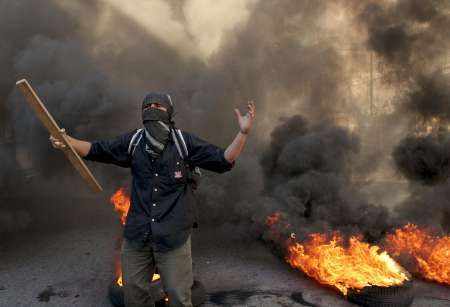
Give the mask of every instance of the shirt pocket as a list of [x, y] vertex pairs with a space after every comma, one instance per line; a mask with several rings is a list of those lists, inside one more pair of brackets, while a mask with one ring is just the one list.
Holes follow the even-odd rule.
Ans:
[[188, 179], [187, 177], [188, 175], [184, 161], [180, 158], [177, 158], [172, 160], [169, 166], [169, 174], [170, 181], [174, 184], [186, 184]]

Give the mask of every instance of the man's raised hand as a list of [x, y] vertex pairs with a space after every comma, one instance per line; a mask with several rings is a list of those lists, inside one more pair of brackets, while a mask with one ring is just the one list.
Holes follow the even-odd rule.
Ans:
[[240, 131], [244, 134], [248, 134], [252, 126], [256, 111], [255, 104], [253, 101], [249, 101], [247, 105], [248, 110], [246, 114], [242, 115], [239, 109], [235, 109], [235, 112], [237, 116], [240, 129]]

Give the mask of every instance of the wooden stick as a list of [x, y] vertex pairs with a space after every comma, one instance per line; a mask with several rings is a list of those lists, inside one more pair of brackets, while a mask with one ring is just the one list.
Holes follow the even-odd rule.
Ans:
[[103, 189], [84, 162], [68, 141], [65, 133], [62, 133], [58, 125], [35, 92], [25, 78], [16, 82], [16, 86], [21, 90], [31, 108], [32, 108], [34, 112], [47, 129], [50, 134], [61, 141], [67, 146], [67, 150], [63, 150], [63, 152], [81, 176], [86, 180], [93, 191], [97, 192], [101, 192]]

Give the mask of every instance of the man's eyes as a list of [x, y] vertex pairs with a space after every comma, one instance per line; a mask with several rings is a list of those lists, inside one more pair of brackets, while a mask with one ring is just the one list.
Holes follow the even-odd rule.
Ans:
[[144, 110], [146, 110], [150, 108], [158, 108], [163, 107], [159, 104], [153, 103], [152, 104], [145, 107], [144, 106]]

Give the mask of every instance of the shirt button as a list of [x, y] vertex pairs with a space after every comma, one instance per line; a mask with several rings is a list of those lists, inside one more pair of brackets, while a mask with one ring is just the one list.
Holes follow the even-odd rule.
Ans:
[[150, 220], [153, 222], [155, 222], [155, 219]]
[[151, 204], [154, 206], [152, 207], [156, 207], [156, 203]]
[[153, 190], [156, 192], [159, 190], [156, 188]]

